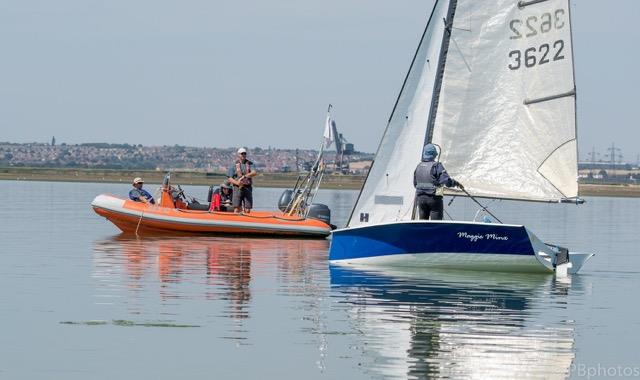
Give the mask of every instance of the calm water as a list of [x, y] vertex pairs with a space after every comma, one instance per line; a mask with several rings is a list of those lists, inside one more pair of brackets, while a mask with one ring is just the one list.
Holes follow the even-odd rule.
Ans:
[[[0, 215], [0, 379], [51, 379], [302, 378], [306, 379], [437, 378], [603, 378], [640, 376], [640, 357], [637, 340], [640, 336], [640, 310], [637, 294], [640, 290], [639, 225], [640, 199], [591, 198], [585, 206], [508, 203], [492, 203], [492, 208], [503, 221], [525, 223], [544, 240], [599, 254], [568, 282], [549, 276], [458, 272], [341, 270], [327, 266], [328, 240], [229, 239], [220, 237], [132, 238], [120, 236], [115, 227], [92, 212], [89, 203], [99, 193], [127, 194], [127, 185], [14, 182], [0, 180], [0, 193], [6, 195]], [[349, 191], [323, 191], [317, 199], [331, 207], [335, 224], [343, 225], [358, 193]], [[458, 199], [447, 209], [454, 218], [473, 217], [477, 207]], [[255, 196], [258, 209], [273, 206], [281, 190], [257, 189]], [[195, 196], [205, 197], [205, 187], [186, 187]]]

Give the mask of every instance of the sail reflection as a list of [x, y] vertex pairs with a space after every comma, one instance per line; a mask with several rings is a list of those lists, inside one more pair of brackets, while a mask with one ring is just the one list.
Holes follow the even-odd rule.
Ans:
[[[498, 273], [381, 269], [361, 269], [331, 266], [331, 284], [336, 297], [348, 304], [349, 322], [355, 330], [361, 332], [358, 346], [369, 365], [362, 365], [370, 374], [387, 378], [566, 378], [574, 357], [573, 328], [559, 315], [555, 319], [548, 309], [563, 308], [562, 302], [571, 284], [557, 282], [553, 276], [503, 274]], [[546, 310], [545, 316], [537, 312], [541, 307]]]

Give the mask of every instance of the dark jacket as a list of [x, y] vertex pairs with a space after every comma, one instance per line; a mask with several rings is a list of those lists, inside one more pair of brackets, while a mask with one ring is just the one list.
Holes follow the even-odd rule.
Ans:
[[416, 195], [427, 195], [434, 196], [437, 188], [443, 186], [452, 187], [456, 185], [456, 182], [450, 178], [445, 168], [440, 162], [429, 161], [423, 162], [418, 164], [414, 172], [413, 184], [416, 189]]
[[226, 195], [223, 191], [222, 188], [218, 187], [214, 190], [213, 195], [217, 194], [220, 196], [220, 200], [222, 204], [229, 203], [233, 202], [232, 201], [233, 189], [232, 191], [231, 187]]

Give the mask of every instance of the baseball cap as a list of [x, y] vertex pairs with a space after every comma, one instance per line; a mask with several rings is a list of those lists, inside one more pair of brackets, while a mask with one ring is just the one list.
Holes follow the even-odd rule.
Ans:
[[237, 154], [246, 153], [247, 153], [247, 150], [243, 147], [242, 147], [237, 150]]
[[144, 183], [143, 179], [139, 177], [137, 177], [133, 180], [133, 184], [142, 183]]

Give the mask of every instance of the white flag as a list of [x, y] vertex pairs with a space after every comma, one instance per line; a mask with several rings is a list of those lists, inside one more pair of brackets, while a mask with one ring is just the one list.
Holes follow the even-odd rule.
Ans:
[[334, 130], [336, 129], [335, 123], [331, 118], [330, 114], [327, 115], [327, 116], [325, 128], [324, 133], [324, 149], [328, 149], [335, 140]]

